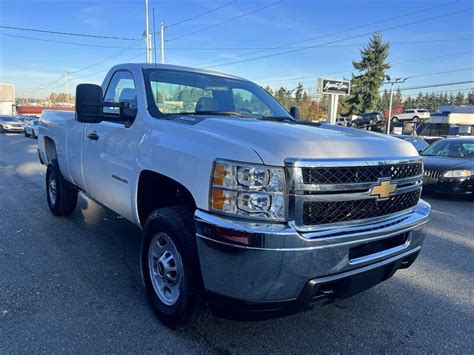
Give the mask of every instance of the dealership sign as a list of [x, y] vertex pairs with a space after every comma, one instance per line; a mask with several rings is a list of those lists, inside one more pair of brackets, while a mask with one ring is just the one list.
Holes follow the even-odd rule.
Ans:
[[350, 95], [350, 86], [351, 82], [348, 80], [337, 80], [333, 79], [319, 78], [318, 83], [318, 89], [321, 94]]

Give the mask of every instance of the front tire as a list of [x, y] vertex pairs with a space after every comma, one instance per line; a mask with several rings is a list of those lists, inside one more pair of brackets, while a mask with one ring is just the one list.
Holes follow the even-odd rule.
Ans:
[[31, 137], [31, 138], [35, 139], [36, 137], [34, 130], [32, 130]]
[[30, 136], [27, 132], [25, 128], [24, 135], [25, 137], [29, 137]]
[[52, 214], [56, 216], [66, 216], [71, 214], [74, 210], [76, 208], [78, 191], [73, 184], [64, 179], [60, 170], [57, 160], [52, 160], [48, 165], [46, 175], [46, 182], [47, 200], [49, 208]]
[[0, 133], [4, 133], [4, 127], [2, 126], [0, 126]]
[[173, 329], [184, 329], [190, 327], [197, 319], [201, 310], [203, 302], [203, 288], [195, 236], [194, 219], [194, 214], [192, 209], [182, 206], [177, 206], [158, 209], [149, 216], [145, 224], [142, 241], [141, 254], [141, 272], [148, 299], [152, 308], [163, 323]]

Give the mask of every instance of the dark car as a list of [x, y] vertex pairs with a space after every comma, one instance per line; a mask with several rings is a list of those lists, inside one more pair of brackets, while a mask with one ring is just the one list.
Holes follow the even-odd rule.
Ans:
[[419, 153], [423, 152], [425, 149], [429, 147], [429, 145], [423, 138], [415, 136], [407, 135], [392, 135], [395, 137], [409, 142], [416, 148]]
[[370, 113], [365, 113], [362, 115], [358, 117], [352, 123], [357, 126], [370, 125], [378, 124], [383, 122], [384, 121], [384, 117], [382, 113], [378, 112], [368, 112]]
[[423, 192], [429, 192], [455, 194], [464, 195], [471, 199], [474, 199], [474, 138], [451, 138], [436, 142], [424, 151], [422, 155], [424, 163]]

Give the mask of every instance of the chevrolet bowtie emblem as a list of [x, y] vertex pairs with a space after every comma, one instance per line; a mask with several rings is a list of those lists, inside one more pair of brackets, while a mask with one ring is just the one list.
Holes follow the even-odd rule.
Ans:
[[397, 187], [397, 184], [391, 183], [391, 181], [381, 181], [370, 190], [370, 194], [371, 196], [375, 196], [379, 199], [385, 199], [389, 197], [390, 195], [394, 193]]

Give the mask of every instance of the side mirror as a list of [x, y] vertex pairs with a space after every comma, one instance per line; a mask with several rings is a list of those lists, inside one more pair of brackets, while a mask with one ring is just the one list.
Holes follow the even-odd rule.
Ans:
[[293, 105], [290, 109], [290, 114], [295, 120], [299, 120], [300, 118], [300, 112], [299, 108], [298, 108], [294, 106]]
[[101, 86], [93, 84], [79, 84], [76, 89], [76, 118], [78, 122], [87, 123], [100, 123], [103, 119], [103, 94]]

